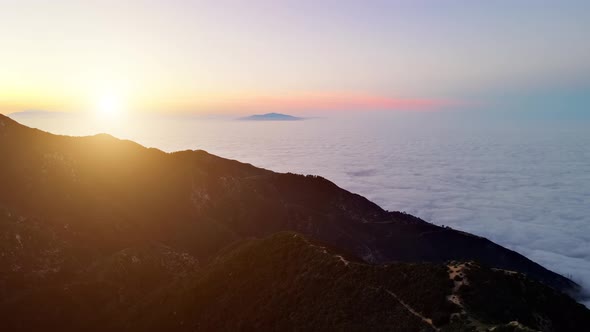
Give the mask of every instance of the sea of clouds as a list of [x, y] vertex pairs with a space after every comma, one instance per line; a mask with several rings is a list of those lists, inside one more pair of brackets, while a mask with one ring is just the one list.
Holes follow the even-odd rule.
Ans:
[[[548, 268], [571, 278], [586, 288], [590, 288], [590, 133], [583, 124], [498, 120], [456, 115], [416, 115], [356, 114], [311, 119], [294, 122], [246, 122], [229, 119], [175, 118], [153, 118], [106, 129], [116, 136], [137, 141], [144, 145], [170, 151], [197, 149], [276, 171], [322, 175], [346, 189], [363, 195], [387, 209], [405, 211], [436, 224], [449, 226], [486, 237], [504, 246], [517, 251]], [[17, 114], [12, 117], [25, 124], [58, 133], [80, 135], [104, 131], [91, 126], [75, 125], [80, 119]]]

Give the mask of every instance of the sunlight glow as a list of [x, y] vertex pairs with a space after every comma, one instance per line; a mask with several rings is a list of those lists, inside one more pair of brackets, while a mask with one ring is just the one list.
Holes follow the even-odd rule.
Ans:
[[100, 97], [97, 103], [96, 108], [97, 116], [100, 120], [105, 121], [115, 121], [122, 115], [123, 109], [123, 105], [122, 101], [120, 97], [114, 94], [105, 94]]
[[128, 108], [130, 104], [126, 94], [122, 93], [122, 90], [117, 89], [115, 93], [113, 90], [97, 90], [103, 92], [94, 95], [94, 97], [90, 99], [93, 105], [91, 113], [93, 119], [91, 125], [96, 133], [105, 133], [122, 136], [128, 128], [129, 121], [128, 120], [129, 112]]

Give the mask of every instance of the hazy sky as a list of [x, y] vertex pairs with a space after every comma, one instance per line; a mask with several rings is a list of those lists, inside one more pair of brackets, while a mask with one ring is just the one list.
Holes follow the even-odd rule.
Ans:
[[106, 99], [115, 99], [128, 110], [218, 112], [349, 110], [444, 109], [462, 106], [510, 104], [514, 108], [541, 108], [549, 106], [585, 112], [590, 103], [590, 1], [543, 0], [477, 1], [412, 0], [404, 1], [219, 1], [55, 1], [0, 0], [0, 112], [36, 109], [60, 111], [90, 110]]

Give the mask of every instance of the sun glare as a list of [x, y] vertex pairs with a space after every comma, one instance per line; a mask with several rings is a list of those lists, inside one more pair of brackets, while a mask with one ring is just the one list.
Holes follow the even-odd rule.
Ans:
[[121, 99], [117, 96], [112, 94], [107, 94], [109, 95], [104, 95], [100, 97], [98, 101], [96, 106], [97, 116], [103, 120], [115, 120], [120, 117], [123, 111], [123, 107]]
[[122, 98], [121, 94], [109, 92], [98, 95], [94, 98], [94, 105], [93, 109], [94, 119], [91, 125], [95, 128], [97, 132], [102, 132], [112, 134], [121, 134], [121, 131], [127, 126], [127, 103], [126, 99]]

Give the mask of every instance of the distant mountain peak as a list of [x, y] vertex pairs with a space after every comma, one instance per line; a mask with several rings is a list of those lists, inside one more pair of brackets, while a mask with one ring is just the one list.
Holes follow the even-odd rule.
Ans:
[[264, 114], [258, 114], [252, 115], [245, 117], [240, 118], [237, 120], [248, 121], [295, 121], [304, 120], [304, 118], [298, 117], [297, 117], [290, 115], [278, 113], [268, 113]]

